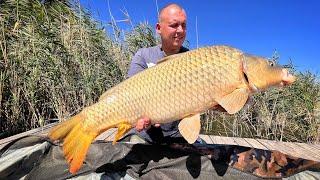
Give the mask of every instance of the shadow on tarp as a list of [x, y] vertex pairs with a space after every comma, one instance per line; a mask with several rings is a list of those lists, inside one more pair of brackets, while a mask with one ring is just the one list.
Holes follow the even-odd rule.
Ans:
[[119, 179], [125, 177], [136, 179], [217, 179], [247, 179], [278, 178], [291, 177], [296, 174], [305, 171], [311, 172], [316, 175], [320, 175], [320, 162], [312, 161], [294, 157], [275, 151], [270, 151], [232, 145], [173, 144], [167, 145], [151, 145], [141, 144], [119, 143], [112, 145], [111, 143], [99, 141], [92, 144], [90, 148], [83, 166], [75, 175], [70, 174], [68, 170], [68, 165], [64, 159], [61, 147], [52, 143], [45, 138], [34, 136], [28, 136], [11, 143], [1, 150], [0, 159], [0, 179], [18, 179], [23, 177], [26, 179], [59, 179], [88, 177], [92, 173], [96, 179]]

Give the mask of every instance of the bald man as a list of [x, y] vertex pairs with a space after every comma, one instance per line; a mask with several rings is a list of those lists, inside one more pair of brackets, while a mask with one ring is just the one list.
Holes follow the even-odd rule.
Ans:
[[[158, 60], [162, 59], [163, 57], [171, 55], [188, 51], [188, 49], [182, 46], [186, 36], [186, 22], [187, 18], [185, 10], [176, 4], [170, 4], [161, 9], [159, 15], [158, 22], [156, 25], [156, 32], [160, 35], [161, 39], [161, 44], [153, 47], [139, 49], [133, 58], [128, 72], [128, 78], [156, 64]], [[144, 117], [138, 121], [135, 129], [131, 130], [128, 134], [134, 134], [131, 138], [131, 142], [165, 143], [182, 142], [186, 142], [182, 137], [178, 130], [178, 123], [181, 121], [176, 121], [171, 123], [163, 124], [157, 124], [150, 127], [151, 121], [148, 117]]]

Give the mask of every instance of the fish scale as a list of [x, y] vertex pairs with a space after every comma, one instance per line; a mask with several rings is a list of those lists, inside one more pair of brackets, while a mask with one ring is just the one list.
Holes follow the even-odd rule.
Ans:
[[[223, 46], [223, 47], [202, 48], [196, 52], [189, 52], [177, 55], [169, 61], [161, 63], [157, 66], [148, 69], [129, 79], [110, 91], [114, 92], [105, 97], [106, 100], [110, 96], [115, 97], [116, 102], [106, 103], [104, 99], [99, 101], [106, 111], [112, 106], [117, 107], [117, 112], [110, 113], [106, 112], [107, 116], [103, 119], [108, 122], [123, 120], [132, 124], [136, 124], [137, 118], [145, 116], [150, 118], [153, 123], [163, 123], [182, 118], [196, 109], [198, 111], [203, 111], [213, 105], [214, 97], [219, 97], [233, 90], [241, 83], [238, 76], [232, 76], [232, 74], [239, 75], [240, 61], [241, 51], [232, 48]], [[227, 90], [225, 84], [222, 80], [228, 82], [228, 88]], [[101, 119], [100, 124], [105, 123]], [[88, 119], [88, 123], [93, 120]]]

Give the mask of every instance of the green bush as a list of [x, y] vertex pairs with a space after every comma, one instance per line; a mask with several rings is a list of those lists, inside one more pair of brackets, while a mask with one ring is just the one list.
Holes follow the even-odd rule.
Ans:
[[0, 7], [1, 11], [0, 18], [1, 31], [0, 36], [1, 41], [0, 45], [1, 71], [0, 78], [1, 109], [0, 113], [1, 119], [1, 136], [6, 136], [29, 129], [37, 127], [45, 123], [44, 120], [57, 117], [63, 119], [79, 111], [84, 107], [96, 101], [102, 92], [123, 80], [124, 76], [116, 60], [124, 59], [122, 51], [118, 44], [114, 43], [88, 14], [68, 2], [58, 1], [44, 1], [30, 0], [20, 1], [9, 0], [1, 2]]

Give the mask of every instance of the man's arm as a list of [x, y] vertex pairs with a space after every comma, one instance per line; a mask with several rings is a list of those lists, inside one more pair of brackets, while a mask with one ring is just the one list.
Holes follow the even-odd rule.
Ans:
[[142, 53], [141, 48], [133, 57], [129, 68], [127, 76], [128, 78], [131, 77], [136, 74], [144, 70], [148, 67], [146, 63], [146, 61], [142, 55]]

